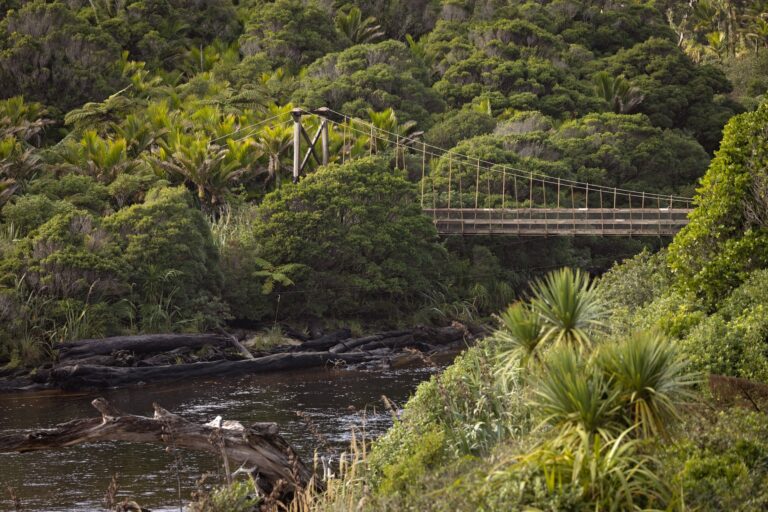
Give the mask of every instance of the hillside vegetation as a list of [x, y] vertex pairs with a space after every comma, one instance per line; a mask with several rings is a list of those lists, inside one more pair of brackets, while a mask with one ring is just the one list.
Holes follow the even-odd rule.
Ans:
[[[628, 3], [563, 1], [405, 2], [258, 1], [54, 1], [2, 2], [0, 43], [0, 237], [0, 361], [32, 363], [54, 356], [57, 342], [133, 332], [203, 330], [229, 322], [354, 322], [388, 324], [485, 317], [510, 302], [533, 276], [565, 264], [602, 272], [618, 259], [665, 242], [653, 240], [439, 240], [413, 202], [419, 192], [418, 155], [397, 155], [390, 146], [338, 125], [331, 128], [331, 167], [309, 166], [307, 178], [297, 186], [290, 185], [291, 108], [326, 106], [406, 137], [422, 131], [425, 142], [476, 157], [558, 177], [652, 192], [690, 195], [719, 143], [722, 127], [733, 114], [755, 107], [768, 85], [757, 75], [743, 88], [744, 66], [760, 63], [766, 40], [760, 33], [760, 1], [725, 9], [700, 2], [685, 10], [675, 2], [633, 1]], [[423, 173], [439, 185], [446, 168], [445, 157], [431, 161]]]
[[[420, 388], [384, 437], [345, 460], [325, 494], [303, 493], [290, 505], [296, 510], [764, 510], [768, 505], [768, 432], [765, 417], [768, 377], [768, 175], [768, 19], [767, 0], [537, 0], [274, 0], [66, 0], [4, 1], [0, 10], [0, 365], [30, 368], [54, 359], [62, 341], [144, 332], [203, 331], [230, 324], [258, 327], [286, 322], [301, 328], [345, 323], [356, 327], [496, 319], [494, 333]], [[487, 183], [487, 192], [456, 196], [457, 205], [498, 206], [500, 166], [603, 186], [695, 197], [690, 224], [672, 240], [656, 239], [440, 237], [420, 208], [423, 189], [473, 181]], [[298, 185], [291, 182], [292, 108], [326, 108], [370, 122], [374, 128], [497, 165], [481, 172], [442, 154], [428, 160], [341, 122], [330, 129], [330, 165], [310, 164]], [[247, 481], [213, 494], [201, 510], [249, 510], [272, 503], [255, 503]], [[319, 120], [306, 116], [307, 130], [313, 132]]]

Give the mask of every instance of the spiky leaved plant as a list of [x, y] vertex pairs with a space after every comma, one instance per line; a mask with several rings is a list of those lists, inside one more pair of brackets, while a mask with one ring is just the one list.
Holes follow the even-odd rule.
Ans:
[[543, 422], [556, 428], [561, 438], [576, 442], [580, 440], [582, 433], [587, 435], [591, 444], [593, 436], [598, 436], [606, 440], [612, 439], [623, 427], [620, 418], [621, 404], [619, 400], [619, 392], [612, 387], [610, 381], [603, 373], [591, 365], [575, 350], [568, 346], [560, 346], [549, 352], [537, 377], [533, 379], [533, 389], [532, 406], [543, 416]]
[[595, 357], [595, 364], [611, 382], [613, 387], [620, 395], [621, 399], [626, 405], [631, 423], [637, 426], [645, 437], [653, 435], [663, 435], [667, 432], [665, 426], [678, 417], [679, 406], [692, 398], [692, 387], [698, 380], [697, 375], [689, 373], [670, 340], [658, 333], [643, 331], [635, 334], [623, 340], [601, 346]]
[[572, 346], [583, 350], [592, 345], [592, 331], [602, 328], [606, 310], [598, 295], [594, 282], [590, 282], [589, 276], [582, 271], [565, 268], [547, 274], [543, 279], [536, 280], [532, 287], [531, 307], [540, 315], [544, 325], [542, 337], [542, 342]]
[[494, 334], [494, 338], [504, 347], [499, 356], [502, 360], [500, 371], [506, 372], [510, 370], [509, 365], [517, 366], [518, 360], [522, 366], [527, 366], [529, 362], [538, 362], [543, 330], [543, 325], [540, 315], [528, 305], [522, 302], [518, 302], [511, 305], [497, 316], [499, 327]]

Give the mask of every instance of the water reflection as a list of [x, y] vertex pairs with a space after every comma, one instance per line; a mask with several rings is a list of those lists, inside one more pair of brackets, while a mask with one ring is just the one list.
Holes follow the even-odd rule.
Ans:
[[[413, 368], [381, 372], [369, 372], [342, 370], [319, 370], [250, 376], [233, 379], [205, 379], [167, 385], [73, 394], [55, 393], [0, 396], [0, 430], [18, 430], [49, 426], [76, 418], [95, 416], [90, 400], [103, 395], [118, 408], [132, 414], [151, 415], [153, 401], [188, 418], [206, 422], [218, 415], [246, 423], [272, 421], [278, 423], [281, 432], [308, 461], [317, 445], [304, 421], [296, 416], [296, 410], [305, 413], [332, 445], [341, 446], [348, 444], [352, 425], [364, 424], [369, 436], [379, 435], [391, 424], [389, 412], [384, 409], [380, 396], [384, 395], [398, 403], [404, 401], [420, 382], [434, 372], [435, 368]], [[144, 506], [154, 510], [178, 510], [176, 473], [173, 469], [174, 459], [159, 446], [115, 443], [102, 443], [60, 450], [27, 454], [0, 455], [0, 509], [12, 509], [5, 490], [9, 486], [14, 487], [26, 511], [86, 511], [103, 509], [101, 502], [113, 474], [117, 472], [120, 489], [117, 496], [135, 498]], [[187, 501], [197, 478], [206, 471], [218, 471], [218, 463], [212, 456], [184, 450], [182, 458], [182, 498]]]

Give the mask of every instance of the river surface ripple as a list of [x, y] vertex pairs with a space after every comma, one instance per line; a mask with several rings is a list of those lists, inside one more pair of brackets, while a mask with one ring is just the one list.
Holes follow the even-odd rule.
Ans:
[[[89, 403], [98, 396], [103, 396], [120, 409], [128, 413], [152, 416], [152, 402], [189, 419], [206, 423], [218, 415], [243, 422], [276, 422], [282, 435], [298, 450], [308, 465], [318, 444], [304, 420], [297, 417], [296, 411], [304, 413], [334, 448], [342, 449], [349, 444], [352, 427], [364, 428], [369, 439], [380, 435], [391, 425], [390, 413], [383, 407], [382, 394], [401, 406], [418, 384], [436, 372], [438, 368], [410, 368], [395, 370], [364, 371], [350, 370], [321, 370], [255, 375], [245, 377], [193, 380], [180, 383], [78, 393], [47, 393], [0, 395], [0, 432], [49, 427], [58, 423], [98, 414]], [[102, 501], [114, 473], [118, 475], [118, 499], [129, 498], [152, 510], [178, 510], [177, 473], [174, 468], [175, 458], [158, 445], [149, 445], [105, 442], [52, 451], [22, 454], [0, 454], [0, 510], [14, 510], [6, 488], [12, 487], [21, 500], [24, 511], [47, 512], [104, 510]], [[205, 472], [219, 473], [219, 463], [213, 456], [181, 450], [181, 500], [186, 504], [198, 478]]]

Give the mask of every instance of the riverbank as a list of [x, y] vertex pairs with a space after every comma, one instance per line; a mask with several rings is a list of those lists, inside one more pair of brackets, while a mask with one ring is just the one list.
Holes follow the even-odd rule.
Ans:
[[449, 326], [439, 328], [420, 326], [410, 329], [387, 331], [354, 337], [349, 329], [341, 329], [312, 339], [288, 338], [282, 343], [268, 349], [256, 348], [247, 340], [250, 333], [166, 334], [128, 336], [78, 341], [58, 346], [56, 361], [33, 369], [0, 369], [0, 392], [42, 391], [55, 389], [73, 391], [142, 385], [224, 375], [234, 376], [331, 366], [353, 368], [399, 368], [420, 360], [449, 359], [483, 335], [483, 331], [455, 323]]

